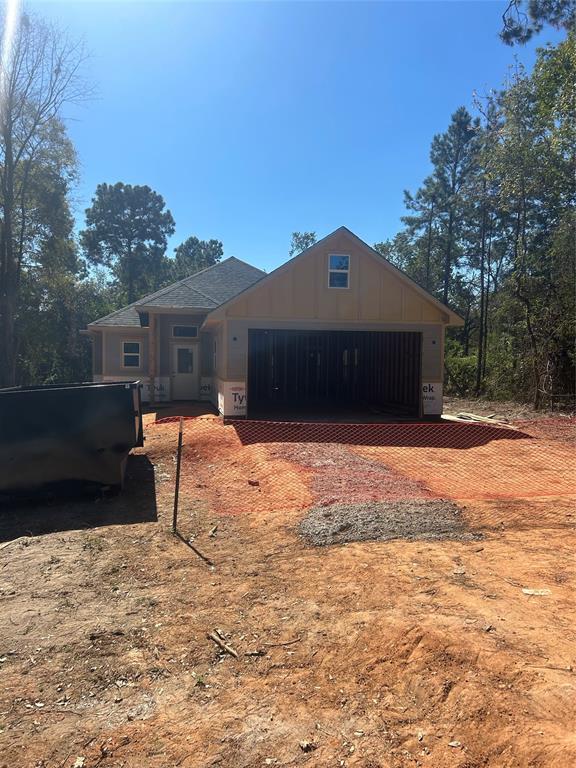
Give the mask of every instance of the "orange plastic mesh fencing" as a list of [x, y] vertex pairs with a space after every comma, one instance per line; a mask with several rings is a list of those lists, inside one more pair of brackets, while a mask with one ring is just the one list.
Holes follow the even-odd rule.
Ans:
[[[216, 417], [201, 417], [186, 426], [184, 461], [199, 486], [214, 486], [215, 505], [233, 512], [257, 503], [315, 503], [324, 504], [410, 498], [450, 498], [464, 500], [519, 499], [533, 497], [569, 497], [576, 494], [574, 451], [576, 428], [572, 419], [544, 419], [518, 423], [514, 427], [468, 422], [338, 424], [323, 422], [282, 422], [238, 420], [224, 424]], [[296, 476], [304, 475], [310, 498], [298, 500]], [[170, 417], [155, 423], [179, 421]], [[260, 498], [255, 500], [254, 487], [260, 492]]]

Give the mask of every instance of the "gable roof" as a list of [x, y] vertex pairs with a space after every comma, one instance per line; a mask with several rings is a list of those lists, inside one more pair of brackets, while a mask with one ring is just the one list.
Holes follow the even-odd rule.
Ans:
[[89, 327], [140, 327], [139, 311], [144, 312], [154, 308], [211, 311], [263, 278], [266, 273], [234, 257], [229, 257], [223, 261], [199, 271], [164, 288], [140, 299], [127, 306], [89, 324]]
[[[318, 241], [265, 276], [261, 282], [270, 280], [290, 267], [293, 262], [304, 257], [312, 251], [325, 245], [327, 241], [339, 234], [344, 234], [354, 241], [364, 250], [379, 261], [399, 279], [408, 284], [418, 294], [446, 316], [448, 325], [460, 326], [464, 325], [464, 319], [439, 300], [396, 266], [345, 226], [341, 226]], [[243, 295], [252, 291], [256, 284], [247, 287], [242, 291], [221, 304], [211, 315], [206, 322], [219, 319], [222, 312]]]

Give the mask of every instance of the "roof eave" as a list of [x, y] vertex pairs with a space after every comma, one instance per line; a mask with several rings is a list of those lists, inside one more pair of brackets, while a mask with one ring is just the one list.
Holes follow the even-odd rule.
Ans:
[[140, 305], [133, 308], [140, 312], [165, 313], [167, 314], [176, 313], [196, 314], [209, 313], [218, 307], [192, 307], [188, 305], [186, 306], [169, 306], [147, 305]]

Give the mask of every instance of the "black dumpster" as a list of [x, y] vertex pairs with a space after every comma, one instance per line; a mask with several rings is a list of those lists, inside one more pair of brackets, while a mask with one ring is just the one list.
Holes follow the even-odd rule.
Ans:
[[144, 445], [139, 381], [124, 382], [67, 384], [5, 389], [0, 389], [0, 494], [12, 494], [59, 486], [122, 486], [126, 461], [129, 451], [134, 447]]

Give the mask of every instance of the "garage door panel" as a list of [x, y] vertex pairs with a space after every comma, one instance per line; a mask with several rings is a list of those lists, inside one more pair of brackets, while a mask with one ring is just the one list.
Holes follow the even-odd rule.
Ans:
[[309, 331], [278, 329], [250, 329], [249, 334], [248, 400], [250, 412], [269, 411], [276, 407], [286, 409], [316, 408], [320, 410], [346, 408], [395, 411], [400, 415], [418, 416], [420, 412], [421, 370], [421, 334], [416, 332], [343, 331]]

